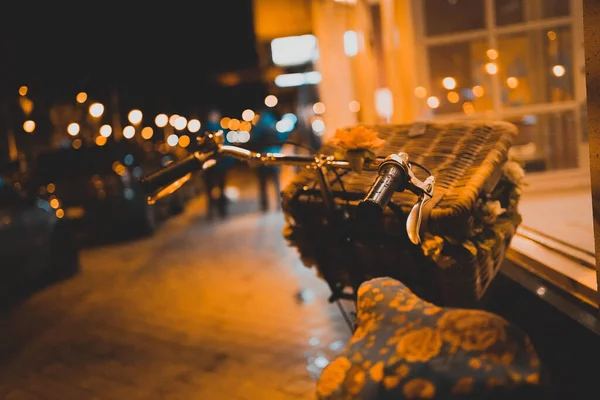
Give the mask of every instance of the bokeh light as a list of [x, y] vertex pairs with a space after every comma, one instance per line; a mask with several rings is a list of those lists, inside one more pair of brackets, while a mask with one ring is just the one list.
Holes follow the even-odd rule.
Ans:
[[179, 141], [179, 137], [175, 134], [172, 134], [168, 136], [167, 140], [167, 144], [172, 147], [176, 146], [177, 145]]
[[152, 138], [154, 133], [153, 129], [151, 127], [147, 126], [148, 127], [144, 127], [141, 132], [141, 135], [143, 139], [148, 140]]
[[156, 126], [161, 128], [166, 126], [169, 121], [169, 119], [167, 115], [165, 114], [158, 114], [155, 118], [155, 122]]
[[23, 130], [28, 133], [32, 133], [35, 129], [36, 125], [34, 121], [32, 120], [28, 120], [23, 123]]
[[278, 103], [278, 98], [274, 95], [268, 95], [267, 97], [266, 95], [265, 102], [264, 100], [266, 106], [269, 107], [275, 107]]
[[130, 111], [128, 115], [128, 119], [131, 124], [135, 125], [139, 124], [142, 120], [143, 116], [142, 112], [138, 109], [134, 109]]
[[190, 119], [187, 124], [187, 126], [188, 130], [192, 133], [195, 133], [199, 131], [201, 127], [201, 124], [199, 120], [197, 119]]
[[107, 137], [101, 136], [97, 136], [95, 140], [96, 145], [100, 146], [104, 146], [107, 142]]
[[190, 143], [191, 142], [190, 137], [186, 135], [181, 135], [183, 136], [179, 137], [178, 142], [179, 146], [183, 147], [183, 148], [187, 147]]
[[96, 117], [97, 118], [101, 116], [104, 112], [104, 105], [96, 102], [96, 103], [91, 104], [89, 108], [89, 112], [92, 117]]
[[101, 136], [107, 138], [111, 136], [112, 132], [112, 127], [109, 125], [106, 124], [102, 126], [101, 127], [99, 131]]
[[129, 125], [123, 129], [123, 137], [130, 139], [134, 137], [135, 135], [135, 129], [133, 126]]
[[81, 104], [82, 104], [86, 102], [88, 97], [87, 93], [83, 92], [81, 92], [76, 95], [76, 101]]
[[185, 117], [179, 116], [174, 122], [174, 128], [180, 131], [185, 129], [187, 125], [187, 120]]
[[242, 120], [244, 121], [251, 122], [253, 119], [255, 115], [255, 113], [254, 111], [250, 109], [247, 109], [243, 111], [242, 116]]
[[78, 135], [80, 131], [80, 127], [78, 123], [74, 122], [72, 123], [70, 123], [67, 127], [67, 131], [69, 135], [74, 136]]
[[434, 96], [430, 96], [427, 100], [427, 104], [430, 108], [434, 109], [439, 107], [440, 103], [439, 99], [438, 98]]
[[313, 112], [316, 114], [322, 114], [324, 113], [326, 108], [323, 102], [318, 102], [313, 105]]

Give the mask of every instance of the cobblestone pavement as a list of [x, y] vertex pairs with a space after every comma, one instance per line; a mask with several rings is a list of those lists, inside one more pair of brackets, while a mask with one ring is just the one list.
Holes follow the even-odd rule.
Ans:
[[336, 307], [327, 303], [328, 288], [301, 264], [294, 249], [287, 247], [281, 235], [283, 220], [279, 212], [257, 213], [258, 203], [248, 199], [249, 191], [242, 192], [237, 205], [238, 214], [224, 221], [206, 222], [202, 199], [195, 200], [182, 215], [167, 221], [152, 238], [83, 250], [81, 273], [67, 281], [45, 288], [0, 317], [0, 399], [20, 400], [27, 399], [77, 400], [82, 399], [270, 399], [314, 399], [315, 376], [349, 337], [349, 330]]

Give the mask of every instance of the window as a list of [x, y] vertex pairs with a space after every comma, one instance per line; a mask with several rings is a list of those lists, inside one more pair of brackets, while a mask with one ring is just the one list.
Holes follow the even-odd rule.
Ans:
[[519, 134], [510, 154], [524, 165], [529, 186], [524, 188], [520, 208], [523, 220], [519, 233], [512, 243], [512, 249], [524, 260], [528, 270], [540, 270], [540, 275], [571, 292], [596, 304], [598, 287], [595, 268], [593, 224], [586, 108], [583, 45], [583, 0], [413, 0], [416, 48], [419, 53], [417, 66], [418, 73], [414, 96], [418, 119], [499, 119], [511, 122], [519, 128]]
[[577, 0], [414, 0], [420, 19], [420, 33], [417, 37], [417, 43], [424, 43], [422, 58], [426, 65], [414, 96], [421, 107], [434, 118], [497, 118], [513, 122], [521, 128], [521, 136], [512, 154], [523, 162], [530, 173], [581, 168], [582, 143], [586, 138], [581, 122], [585, 93], [583, 69], [582, 45], [576, 41], [575, 29], [581, 29], [582, 20], [575, 21], [573, 6]]

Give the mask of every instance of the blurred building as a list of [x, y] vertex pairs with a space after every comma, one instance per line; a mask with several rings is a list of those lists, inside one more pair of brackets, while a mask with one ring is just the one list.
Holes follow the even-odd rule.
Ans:
[[262, 71], [271, 92], [286, 104], [293, 104], [298, 113], [323, 120], [326, 135], [337, 127], [358, 123], [392, 122], [400, 123], [426, 119], [492, 118], [508, 120], [518, 125], [522, 134], [514, 154], [526, 163], [529, 171], [567, 170], [585, 180], [589, 174], [584, 118], [585, 90], [581, 0], [254, 0], [255, 29]]

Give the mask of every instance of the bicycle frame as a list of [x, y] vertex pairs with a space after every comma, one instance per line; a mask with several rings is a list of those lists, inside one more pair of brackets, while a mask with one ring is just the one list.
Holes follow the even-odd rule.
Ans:
[[[254, 152], [237, 146], [224, 145], [223, 131], [208, 134], [198, 139], [200, 150], [193, 153], [185, 159], [177, 162], [173, 166], [150, 176], [147, 180], [166, 180], [171, 183], [148, 197], [151, 203], [174, 192], [190, 179], [191, 170], [207, 170], [214, 165], [218, 157], [229, 156], [245, 162], [250, 165], [269, 166], [290, 166], [301, 167], [315, 172], [323, 202], [327, 210], [330, 226], [339, 227], [343, 232], [343, 245], [348, 247], [349, 263], [355, 263], [353, 241], [351, 236], [350, 217], [336, 202], [331, 185], [327, 178], [327, 171], [344, 170], [351, 170], [350, 161], [337, 159], [333, 155], [321, 154], [308, 155]], [[400, 190], [408, 190], [417, 195], [418, 199], [407, 218], [406, 228], [410, 240], [415, 244], [420, 244], [419, 232], [421, 221], [421, 215], [424, 204], [432, 198], [434, 189], [434, 177], [423, 167], [419, 166], [429, 173], [429, 177], [424, 181], [419, 180], [412, 171], [411, 165], [408, 161], [408, 155], [404, 153], [397, 153], [384, 158], [379, 157], [373, 160], [366, 159], [362, 170], [371, 171], [378, 171], [379, 175], [364, 201], [371, 196], [384, 207], [391, 197], [391, 193]], [[343, 288], [331, 287], [331, 282], [325, 277], [333, 293], [330, 301], [345, 298], [355, 300], [358, 288], [362, 282], [357, 278], [352, 281], [354, 292], [350, 296], [343, 292]], [[389, 175], [394, 173], [393, 168], [401, 172], [404, 178], [400, 187], [396, 187]], [[162, 175], [174, 175], [176, 180], [172, 181]]]

